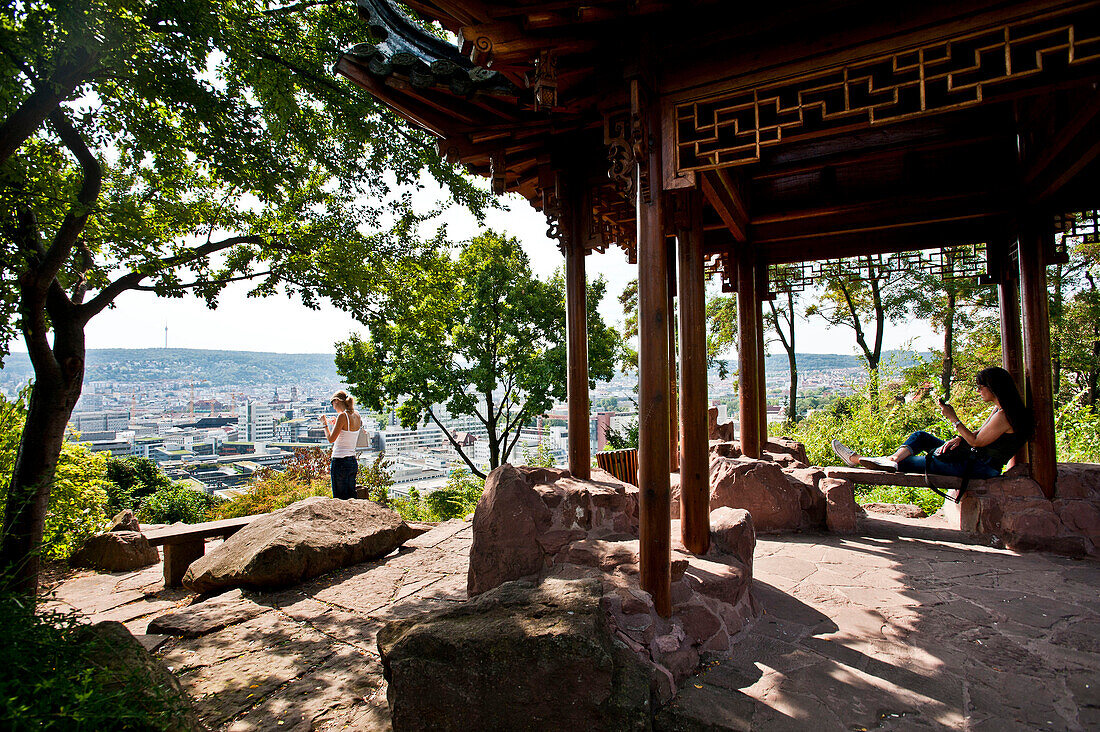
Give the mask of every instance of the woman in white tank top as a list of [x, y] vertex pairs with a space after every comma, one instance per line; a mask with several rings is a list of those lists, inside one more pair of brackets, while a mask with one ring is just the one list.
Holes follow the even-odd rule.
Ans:
[[362, 424], [362, 419], [354, 409], [354, 398], [342, 390], [333, 395], [331, 402], [338, 415], [331, 427], [325, 414], [320, 417], [328, 440], [333, 445], [330, 468], [333, 497], [340, 499], [356, 498], [356, 479], [358, 468], [355, 450]]

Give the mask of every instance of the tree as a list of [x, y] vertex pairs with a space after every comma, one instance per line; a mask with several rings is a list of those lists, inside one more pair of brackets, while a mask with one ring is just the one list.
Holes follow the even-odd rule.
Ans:
[[[904, 274], [868, 258], [858, 261], [859, 272], [852, 271], [843, 262], [824, 278], [822, 292], [817, 301], [806, 309], [807, 318], [816, 314], [832, 326], [844, 326], [854, 330], [856, 343], [868, 365], [873, 395], [878, 393], [878, 373], [882, 355], [882, 347], [886, 324], [902, 317], [906, 311], [908, 302], [905, 292], [896, 285]], [[872, 342], [868, 344], [866, 327], [873, 323], [874, 331]]]
[[[256, 280], [252, 294], [297, 293], [310, 308], [321, 295], [358, 315], [368, 311], [375, 273], [405, 248], [408, 198], [393, 199], [387, 179], [414, 183], [425, 168], [461, 202], [478, 208], [487, 197], [437, 157], [427, 134], [408, 129], [397, 116], [328, 72], [339, 48], [360, 40], [365, 32], [353, 5], [317, 0], [274, 6], [264, 0], [161, 2], [154, 0], [29, 0], [0, 8], [0, 306], [0, 342], [5, 347], [16, 331], [24, 337], [36, 375], [22, 440], [8, 493], [0, 559], [24, 593], [34, 594], [43, 523], [66, 424], [82, 389], [86, 324], [129, 290], [149, 290], [170, 298], [193, 292], [212, 306], [228, 282]], [[380, 222], [387, 199], [398, 222], [392, 231], [367, 236]]]
[[[484, 479], [486, 474], [469, 456], [443, 422], [446, 414], [475, 416], [488, 430], [490, 471], [509, 460], [519, 438], [521, 428], [565, 396], [566, 373], [564, 284], [560, 277], [544, 283], [533, 276], [527, 256], [517, 240], [488, 231], [466, 243], [455, 261], [444, 248], [390, 270], [391, 281], [379, 317], [366, 319], [367, 337], [356, 335], [337, 345], [336, 366], [354, 395], [370, 409], [380, 410], [395, 403], [402, 426], [413, 427], [430, 421], [440, 428], [474, 475]], [[601, 277], [587, 287], [589, 362], [590, 380], [611, 378], [618, 351], [618, 335], [601, 320], [597, 308], [607, 286]]]
[[942, 251], [942, 273], [930, 273], [918, 269], [909, 273], [908, 277], [901, 285], [904, 299], [908, 301], [916, 318], [930, 321], [933, 330], [943, 335], [943, 345], [940, 378], [941, 393], [945, 399], [950, 399], [952, 381], [957, 371], [956, 362], [957, 331], [970, 331], [975, 326], [982, 313], [995, 305], [992, 288], [978, 285], [973, 278], [959, 278], [956, 274], [956, 255], [951, 248]]
[[[708, 368], [718, 365], [719, 378], [724, 379], [729, 375], [728, 362], [717, 358], [735, 344], [737, 335], [737, 305], [735, 297], [719, 295], [707, 298], [705, 305], [707, 362]], [[636, 278], [628, 282], [618, 297], [624, 313], [624, 338], [631, 339], [638, 336], [638, 283]], [[638, 367], [638, 353], [631, 348], [625, 347], [623, 364]], [[676, 318], [677, 314], [673, 312], [672, 317]]]

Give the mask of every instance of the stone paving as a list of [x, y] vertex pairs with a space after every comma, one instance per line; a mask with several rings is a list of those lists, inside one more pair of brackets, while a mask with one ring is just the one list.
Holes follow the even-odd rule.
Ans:
[[[760, 537], [755, 554], [755, 591], [766, 612], [744, 635], [732, 659], [712, 663], [688, 682], [655, 722], [664, 730], [857, 730], [861, 729], [1100, 730], [1100, 563], [1039, 553], [1023, 554], [973, 544], [938, 519], [865, 518], [858, 534], [846, 536], [807, 533]], [[267, 594], [249, 593], [236, 604], [235, 624], [188, 639], [145, 635], [151, 619], [187, 605], [193, 598], [184, 591], [163, 589], [160, 565], [132, 573], [78, 574], [58, 586], [55, 601], [84, 611], [90, 619], [122, 621], [176, 671], [207, 725], [220, 730], [285, 729], [390, 729], [375, 637], [387, 618], [409, 615], [464, 600], [471, 526], [458, 521], [440, 525], [386, 558], [335, 572], [289, 591]]]

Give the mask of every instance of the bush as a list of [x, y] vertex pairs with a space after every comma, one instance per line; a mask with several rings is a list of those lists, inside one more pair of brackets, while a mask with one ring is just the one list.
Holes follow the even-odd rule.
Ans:
[[1055, 428], [1058, 460], [1066, 462], [1100, 462], [1100, 413], [1093, 407], [1072, 400], [1057, 411]]
[[323, 479], [309, 479], [297, 478], [274, 471], [264, 470], [258, 472], [252, 483], [242, 492], [217, 506], [213, 512], [215, 518], [231, 518], [266, 513], [280, 509], [311, 496], [332, 496], [328, 476]]
[[131, 456], [124, 458], [111, 457], [107, 459], [107, 477], [110, 483], [107, 489], [110, 503], [109, 509], [113, 514], [126, 509], [133, 509], [143, 498], [171, 485], [171, 480], [165, 475], [156, 462], [148, 458]]
[[913, 504], [923, 509], [926, 515], [931, 516], [939, 510], [944, 501], [943, 497], [929, 490], [921, 488], [886, 486], [858, 487], [855, 494], [856, 501], [861, 505], [871, 503]]
[[475, 476], [463, 469], [456, 469], [451, 473], [445, 486], [430, 493], [423, 499], [427, 510], [427, 521], [444, 521], [465, 516], [474, 510], [484, 490], [484, 480]]
[[43, 611], [36, 613], [18, 595], [0, 594], [0, 627], [4, 628], [5, 642], [0, 645], [0, 728], [7, 730], [59, 730], [63, 731], [132, 730], [161, 730], [176, 727], [187, 712], [180, 702], [169, 697], [154, 683], [148, 672], [135, 669], [124, 671], [104, 667], [94, 661], [111, 652], [104, 641], [90, 642], [83, 638], [86, 627], [74, 613]]
[[185, 523], [198, 523], [210, 520], [216, 507], [220, 504], [222, 499], [191, 488], [181, 483], [161, 488], [141, 502], [137, 514], [139, 521], [146, 523], [160, 523], [169, 524], [181, 521]]
[[44, 527], [42, 554], [47, 559], [66, 559], [89, 538], [103, 529], [110, 517], [108, 513], [109, 503], [107, 488], [110, 484], [106, 477], [106, 455], [92, 453], [80, 444], [64, 443], [56, 470]]

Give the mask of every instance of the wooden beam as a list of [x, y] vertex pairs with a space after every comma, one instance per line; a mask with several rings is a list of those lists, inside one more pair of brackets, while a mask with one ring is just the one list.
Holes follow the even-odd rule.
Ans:
[[1039, 202], [1051, 198], [1076, 175], [1100, 156], [1100, 94], [1094, 88], [1091, 100], [1082, 107], [1067, 124], [1059, 126], [1057, 132], [1050, 140], [1050, 145], [1038, 153], [1024, 174], [1024, 179], [1028, 200]]
[[1047, 281], [1044, 257], [1047, 245], [1046, 239], [1054, 235], [1048, 228], [1031, 223], [1021, 230], [1019, 244], [1020, 281], [1023, 318], [1023, 352], [1026, 386], [1026, 399], [1035, 417], [1035, 431], [1030, 450], [1032, 476], [1039, 484], [1047, 498], [1053, 499], [1057, 472], [1057, 462], [1055, 440]]
[[681, 442], [680, 446], [681, 538], [687, 550], [700, 556], [708, 551], [710, 527], [709, 521], [710, 501], [707, 368], [706, 361], [705, 304], [705, 283], [701, 225], [702, 201], [698, 191], [685, 191], [676, 197], [679, 211], [677, 234], [680, 353], [680, 412]]
[[[671, 615], [671, 540], [669, 450], [669, 413], [667, 255], [662, 218], [660, 187], [647, 199], [644, 187], [638, 184], [636, 198], [639, 315], [639, 428], [640, 580], [641, 588], [652, 595], [656, 610], [663, 618]], [[653, 139], [658, 128], [655, 110], [646, 106], [641, 81], [631, 80], [632, 111], [642, 116], [648, 138]], [[642, 166], [648, 166], [649, 181], [657, 182], [661, 173], [660, 146], [650, 144], [647, 158], [637, 161], [635, 173], [638, 181], [642, 180]]]
[[738, 318], [739, 402], [740, 411], [739, 424], [741, 450], [746, 457], [757, 458], [761, 456], [762, 442], [760, 432], [759, 368], [758, 363], [760, 342], [756, 287], [755, 254], [751, 245], [745, 244], [736, 253], [738, 280], [737, 302]]
[[701, 177], [702, 189], [704, 196], [720, 217], [737, 242], [748, 241], [748, 231], [749, 219], [743, 199], [728, 172], [723, 170], [705, 172]]

